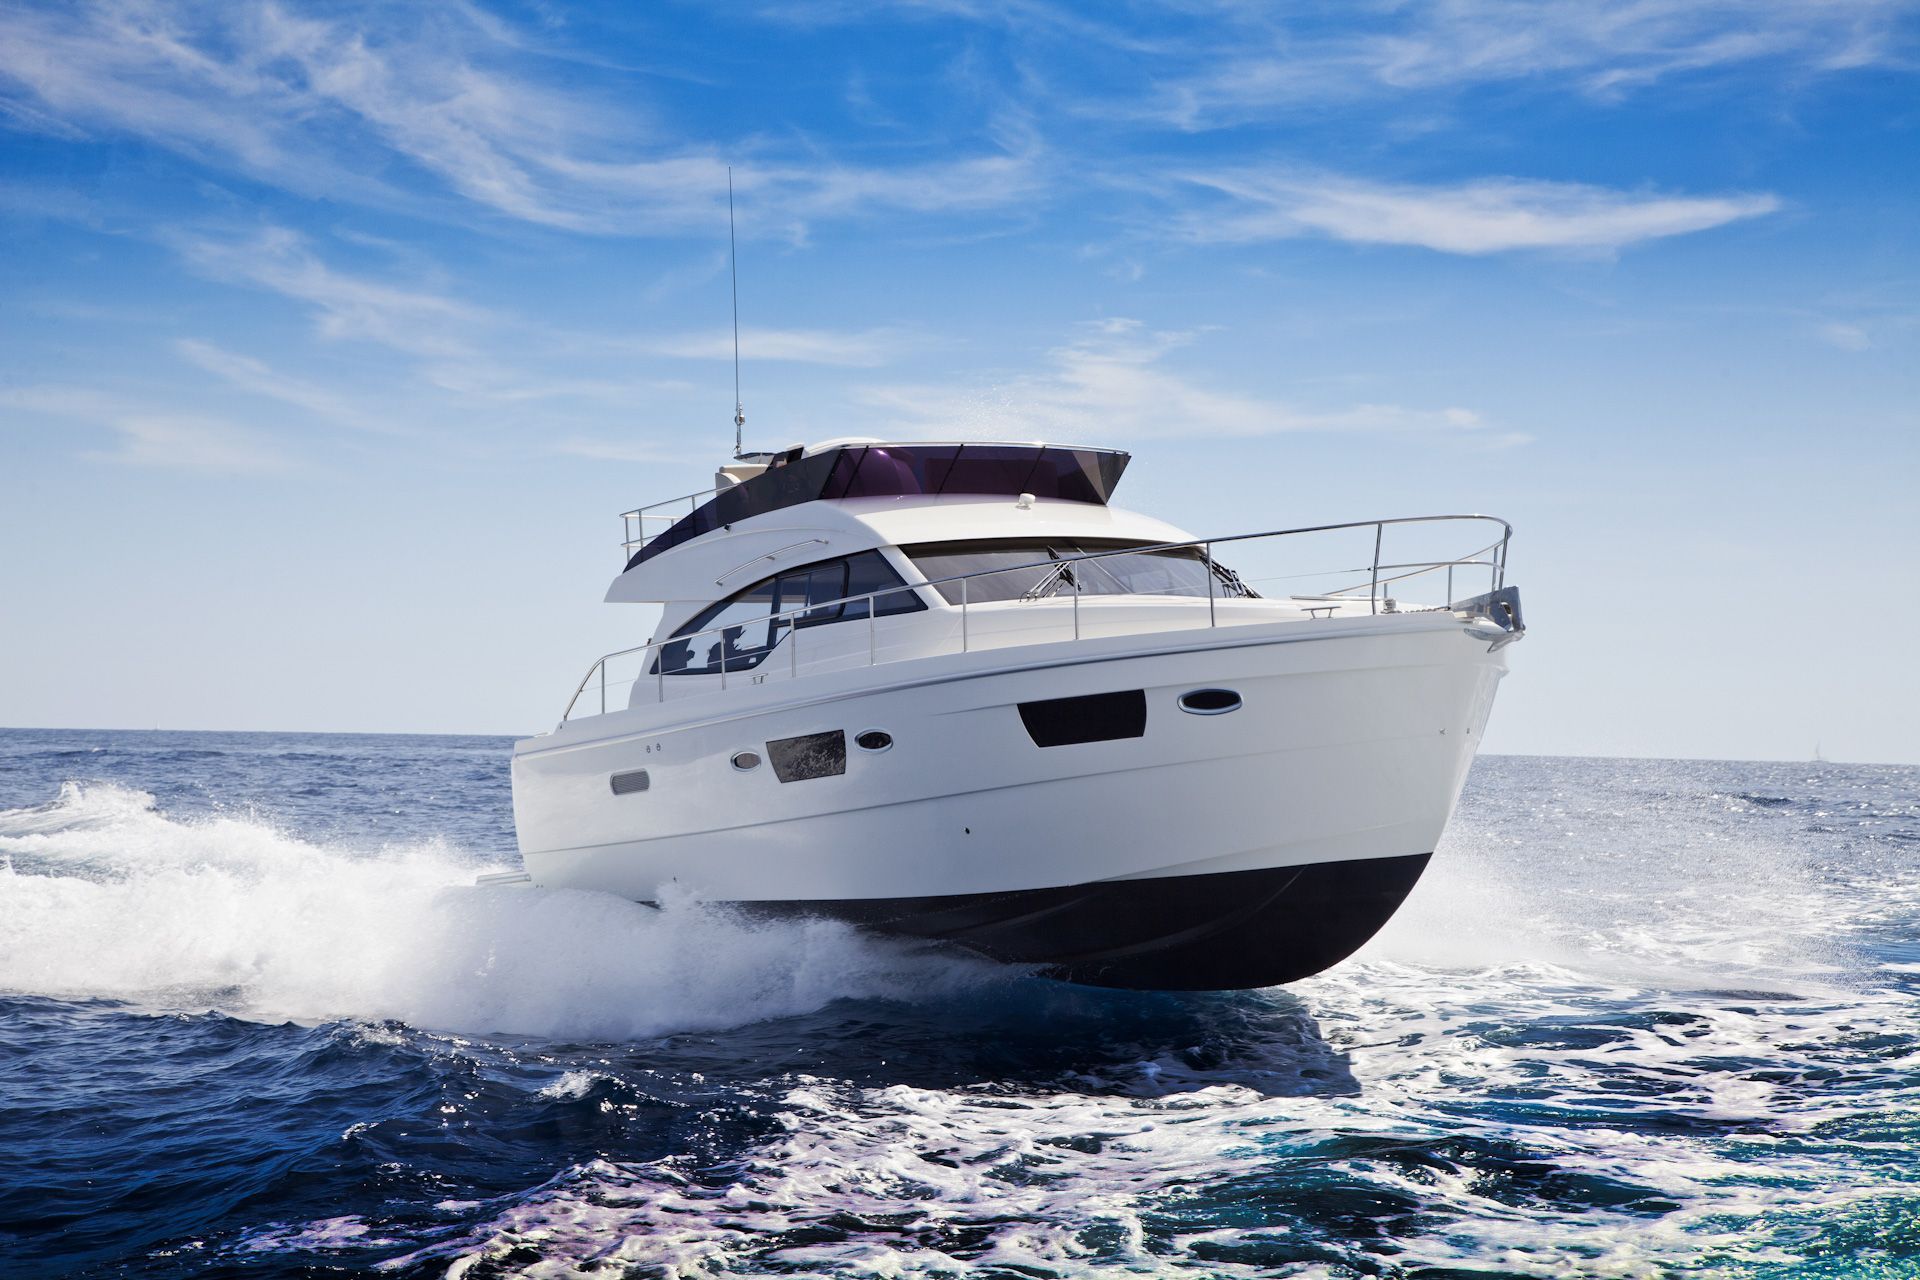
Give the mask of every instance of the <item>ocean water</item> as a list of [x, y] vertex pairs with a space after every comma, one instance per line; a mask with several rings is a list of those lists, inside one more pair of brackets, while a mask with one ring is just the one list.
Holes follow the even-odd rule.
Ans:
[[593, 895], [473, 889], [474, 873], [514, 866], [505, 739], [8, 731], [0, 732], [0, 1276], [1124, 1276], [1920, 1277], [1920, 769], [1893, 766], [1483, 758], [1429, 875], [1382, 937], [1335, 971], [1282, 990], [1181, 996], [1079, 989], [826, 924], [749, 925], [691, 900], [655, 911]]

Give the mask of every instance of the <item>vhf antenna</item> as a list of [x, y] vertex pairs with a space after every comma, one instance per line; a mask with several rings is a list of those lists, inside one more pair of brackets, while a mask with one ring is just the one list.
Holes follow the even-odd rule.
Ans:
[[744, 415], [740, 387], [739, 330], [738, 315], [737, 252], [735, 235], [732, 169], [728, 166], [729, 245], [732, 286], [733, 338], [736, 402], [734, 420], [736, 435], [734, 456], [736, 461], [744, 457], [742, 438]]

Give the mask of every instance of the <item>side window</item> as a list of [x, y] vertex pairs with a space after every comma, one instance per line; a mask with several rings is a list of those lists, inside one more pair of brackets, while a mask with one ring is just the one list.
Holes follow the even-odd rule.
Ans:
[[[925, 610], [926, 606], [915, 590], [887, 590], [903, 585], [903, 580], [878, 551], [869, 551], [847, 558], [848, 580], [845, 594], [849, 596], [877, 593], [874, 603], [875, 612], [879, 617]], [[844, 617], [850, 619], [867, 617], [865, 600], [848, 600]]]
[[841, 560], [807, 567], [784, 575], [778, 579], [778, 599], [773, 611], [784, 614], [809, 605], [820, 606], [803, 613], [775, 620], [776, 637], [783, 634], [788, 626], [809, 627], [840, 620], [845, 605], [838, 603], [847, 593], [847, 561]]
[[678, 635], [724, 630], [665, 645], [661, 656], [668, 673], [704, 674], [721, 672], [723, 661], [727, 672], [745, 670], [760, 663], [774, 643], [770, 616], [774, 608], [775, 580], [769, 580], [753, 586], [722, 603], [708, 608], [678, 630]]
[[[793, 627], [804, 628], [867, 617], [867, 601], [845, 599], [905, 585], [899, 576], [878, 552], [870, 552], [791, 570], [765, 580], [701, 612], [674, 633], [681, 638], [664, 645], [653, 675], [663, 666], [666, 674], [717, 674], [744, 671], [760, 664]], [[875, 596], [875, 613], [880, 616], [918, 611], [927, 607], [911, 589]], [[773, 616], [801, 609], [807, 611], [778, 618]], [[722, 627], [720, 634], [699, 635]]]

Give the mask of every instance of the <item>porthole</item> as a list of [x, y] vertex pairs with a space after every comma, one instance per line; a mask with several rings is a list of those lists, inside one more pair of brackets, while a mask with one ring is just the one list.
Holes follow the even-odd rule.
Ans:
[[1218, 688], [1209, 688], [1190, 691], [1178, 699], [1181, 710], [1198, 715], [1213, 715], [1224, 714], [1239, 709], [1242, 705], [1242, 697], [1233, 690]]
[[758, 753], [748, 750], [743, 750], [733, 754], [731, 758], [731, 765], [734, 770], [742, 772], [750, 771], [758, 767], [762, 760]]
[[855, 739], [856, 745], [869, 752], [881, 752], [890, 749], [893, 744], [893, 737], [884, 731], [876, 730], [867, 730], [858, 734]]

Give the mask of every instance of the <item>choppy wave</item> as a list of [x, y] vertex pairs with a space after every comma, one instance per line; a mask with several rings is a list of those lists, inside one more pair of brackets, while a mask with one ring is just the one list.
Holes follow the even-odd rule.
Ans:
[[[1902, 1276], [1920, 1267], [1920, 770], [1666, 762], [1483, 760], [1435, 866], [1401, 914], [1356, 960], [1287, 990], [1197, 997], [1098, 992], [1022, 977], [823, 925], [753, 926], [693, 902], [655, 911], [590, 895], [471, 889], [471, 877], [507, 855], [446, 809], [328, 828], [325, 796], [296, 821], [244, 808], [248, 793], [193, 801], [207, 758], [182, 754], [167, 786], [91, 776], [60, 788], [75, 757], [47, 752], [44, 803], [0, 811], [0, 1059], [0, 1147], [33, 1171], [0, 1217], [0, 1241], [47, 1274], [293, 1272], [481, 1277], [831, 1275], [962, 1276]], [[311, 742], [250, 765], [266, 778], [304, 777], [317, 755], [348, 784], [392, 763]], [[428, 781], [455, 770], [425, 743], [407, 765]]]

